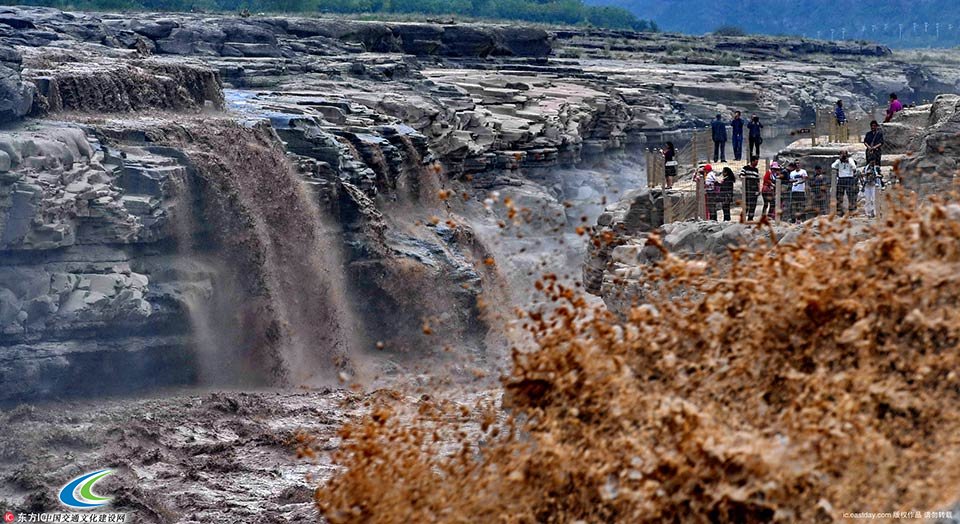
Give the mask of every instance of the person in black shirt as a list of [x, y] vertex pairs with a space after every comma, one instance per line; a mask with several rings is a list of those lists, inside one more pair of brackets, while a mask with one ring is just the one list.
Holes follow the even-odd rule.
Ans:
[[750, 160], [750, 164], [742, 168], [740, 175], [744, 185], [745, 201], [744, 205], [746, 212], [747, 220], [751, 221], [753, 220], [758, 201], [759, 191], [760, 174], [757, 166], [759, 161], [759, 157], [753, 156]]
[[732, 143], [734, 158], [735, 161], [740, 161], [742, 158], [744, 121], [741, 117], [741, 111], [735, 111], [734, 116], [731, 122], [732, 134]]
[[678, 163], [676, 160], [676, 152], [674, 144], [671, 142], [667, 142], [666, 147], [663, 151], [665, 166], [665, 183], [667, 189], [671, 189], [675, 178], [677, 175], [677, 169]]
[[865, 135], [864, 142], [866, 146], [866, 159], [867, 163], [874, 162], [877, 167], [881, 165], [882, 150], [884, 142], [884, 138], [883, 133], [880, 129], [878, 122], [875, 120], [870, 123], [871, 130]]
[[813, 206], [816, 210], [818, 215], [826, 215], [828, 212], [829, 196], [828, 189], [829, 181], [824, 174], [822, 166], [816, 165], [814, 175], [810, 180], [810, 185], [813, 202]]
[[734, 199], [734, 186], [736, 177], [733, 171], [730, 167], [724, 167], [722, 171], [719, 199], [724, 217], [724, 221], [731, 221], [731, 205]]
[[753, 156], [760, 157], [760, 146], [762, 143], [761, 131], [763, 127], [762, 123], [757, 115], [753, 115], [750, 122], [747, 124], [748, 132], [748, 156]]
[[725, 153], [725, 145], [727, 138], [726, 126], [722, 119], [721, 115], [717, 114], [715, 120], [711, 123], [712, 139], [714, 143], [714, 152], [713, 159], [715, 163], [720, 162], [726, 162]]
[[790, 179], [790, 173], [798, 168], [796, 162], [792, 162], [779, 172], [779, 176], [781, 183], [780, 189], [781, 201], [781, 205], [780, 209], [781, 219], [789, 222], [793, 221], [791, 197], [793, 193], [792, 188], [792, 183]]

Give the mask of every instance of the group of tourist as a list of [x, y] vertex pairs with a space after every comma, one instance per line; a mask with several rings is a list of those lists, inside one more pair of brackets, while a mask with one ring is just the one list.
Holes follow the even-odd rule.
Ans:
[[[735, 162], [742, 160], [744, 131], [746, 127], [748, 140], [748, 156], [760, 156], [760, 147], [763, 141], [762, 136], [763, 125], [756, 114], [752, 115], [750, 121], [745, 124], [740, 111], [735, 111], [730, 124], [732, 135], [732, 145]], [[721, 114], [717, 114], [715, 119], [711, 124], [711, 134], [714, 145], [713, 162], [726, 162], [727, 125], [723, 120]]]
[[[698, 174], [704, 181], [706, 196], [706, 219], [731, 220], [731, 206], [742, 198], [747, 220], [753, 220], [762, 197], [761, 216], [776, 218], [777, 184], [779, 180], [781, 219], [792, 222], [799, 222], [816, 215], [826, 215], [829, 211], [830, 180], [822, 165], [815, 165], [811, 175], [797, 160], [783, 166], [773, 161], [762, 178], [758, 169], [759, 155], [752, 155], [749, 163], [740, 170], [739, 177], [743, 184], [742, 195], [734, 189], [737, 176], [729, 166], [716, 171], [711, 164], [703, 165]], [[854, 213], [861, 193], [864, 200], [864, 211], [868, 217], [876, 217], [876, 190], [883, 187], [881, 167], [884, 138], [878, 122], [872, 121], [870, 130], [865, 136], [866, 159], [864, 167], [858, 166], [845, 149], [829, 167], [836, 175], [835, 190], [838, 216]], [[674, 163], [676, 153], [671, 144], [669, 148]], [[672, 173], [676, 175], [676, 163]]]
[[[756, 114], [752, 115], [750, 121], [745, 123], [741, 115], [741, 111], [735, 111], [729, 124], [731, 132], [734, 161], [741, 161], [743, 157], [743, 147], [745, 128], [747, 133], [748, 144], [747, 157], [760, 156], [760, 147], [763, 141], [762, 134], [763, 125]], [[713, 151], [713, 163], [726, 162], [726, 144], [728, 140], [727, 124], [721, 114], [717, 114], [711, 124], [711, 135], [714, 146]], [[896, 113], [902, 110], [903, 106], [896, 93], [890, 93], [889, 98], [889, 103], [884, 120], [885, 123], [890, 121]], [[834, 116], [838, 124], [842, 126], [847, 125], [847, 119], [842, 100], [837, 100], [834, 112]], [[868, 145], [868, 152], [874, 150]]]
[[[710, 164], [701, 167], [696, 174], [704, 182], [706, 195], [706, 218], [730, 221], [733, 204], [742, 200], [747, 221], [753, 220], [759, 206], [760, 216], [777, 217], [777, 187], [780, 188], [780, 204], [781, 218], [786, 221], [799, 222], [816, 215], [824, 215], [829, 212], [831, 181], [823, 166], [815, 164], [812, 175], [796, 160], [782, 166], [776, 161], [769, 163], [769, 169], [761, 176], [759, 169], [760, 150], [763, 125], [757, 115], [753, 115], [748, 123], [743, 120], [740, 111], [734, 111], [731, 123], [734, 160], [739, 162], [743, 156], [743, 138], [747, 134], [749, 162], [736, 174], [730, 166], [715, 170]], [[865, 163], [861, 168], [845, 149], [829, 167], [835, 175], [836, 215], [843, 216], [855, 212], [861, 194], [864, 201], [864, 212], [869, 217], [876, 216], [876, 190], [884, 185], [881, 170], [884, 139], [880, 124], [874, 119], [864, 137]], [[726, 163], [727, 126], [720, 113], [711, 124], [711, 133], [714, 144], [713, 163]], [[677, 150], [671, 141], [663, 151], [665, 166], [665, 187], [672, 188], [677, 176], [678, 163]], [[890, 121], [903, 107], [896, 94], [891, 92], [885, 122]], [[834, 115], [839, 125], [846, 125], [847, 119], [842, 100], [836, 103]], [[735, 191], [735, 185], [738, 175], [742, 182], [742, 193]]]

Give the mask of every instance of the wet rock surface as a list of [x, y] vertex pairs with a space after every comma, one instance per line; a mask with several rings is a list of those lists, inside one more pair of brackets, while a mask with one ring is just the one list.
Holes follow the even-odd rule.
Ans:
[[111, 511], [127, 513], [138, 522], [160, 523], [175, 522], [306, 522], [318, 519], [313, 503], [314, 483], [330, 475], [332, 467], [320, 456], [297, 458], [297, 449], [312, 443], [318, 450], [338, 446], [337, 429], [349, 418], [365, 411], [365, 397], [345, 391], [302, 392], [227, 392], [211, 393], [171, 392], [168, 398], [103, 400], [95, 404], [77, 400], [65, 405], [25, 405], [4, 411], [0, 442], [0, 460], [9, 467], [2, 480], [0, 495], [6, 508], [38, 513], [63, 511], [56, 494], [65, 482], [87, 471], [109, 468], [116, 471], [98, 486], [99, 492], [112, 494]]

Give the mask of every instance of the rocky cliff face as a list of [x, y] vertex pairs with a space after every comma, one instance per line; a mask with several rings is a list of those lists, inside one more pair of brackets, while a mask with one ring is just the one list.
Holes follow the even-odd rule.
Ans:
[[694, 199], [695, 195], [679, 192], [645, 188], [628, 191], [619, 201], [609, 204], [599, 216], [589, 244], [582, 275], [586, 291], [602, 298], [609, 309], [625, 316], [630, 309], [643, 304], [646, 293], [657, 286], [656, 282], [647, 282], [644, 277], [644, 269], [663, 258], [664, 251], [684, 256], [703, 258], [716, 261], [725, 258], [730, 247], [755, 243], [780, 236], [786, 229], [769, 229], [742, 224], [705, 221], [687, 221], [664, 223], [664, 202], [666, 198], [676, 206], [679, 199]]
[[144, 14], [133, 17], [124, 15], [67, 13], [48, 8], [10, 7], [0, 11], [2, 24], [5, 28], [0, 38], [12, 45], [40, 47], [64, 41], [83, 42], [119, 49], [135, 49], [142, 53], [199, 56], [292, 58], [301, 55], [327, 55], [333, 52], [367, 52], [458, 57], [516, 56], [547, 56], [551, 50], [548, 33], [542, 29], [488, 25], [445, 25], [421, 23], [395, 23], [303, 18], [247, 18], [177, 14]]
[[7, 45], [2, 45], [0, 49], [0, 122], [14, 121], [26, 115], [30, 110], [33, 104], [34, 86], [23, 81], [21, 76], [22, 58], [19, 52]]
[[[740, 67], [694, 60], [681, 64], [658, 46], [677, 44], [675, 37], [560, 31], [493, 25], [452, 25], [167, 14], [122, 15], [69, 13], [43, 8], [5, 7], [0, 9], [0, 87], [6, 95], [0, 113], [6, 120], [32, 116], [0, 133], [0, 380], [3, 399], [191, 382], [245, 384], [327, 382], [366, 371], [355, 365], [358, 348], [386, 347], [393, 366], [416, 365], [417, 355], [454, 347], [485, 359], [492, 331], [482, 297], [508, 296], [541, 271], [576, 272], [582, 258], [580, 230], [624, 189], [642, 184], [642, 167], [630, 152], [650, 139], [702, 121], [724, 106], [759, 112], [770, 122], [792, 122], [817, 101], [846, 92], [864, 109], [891, 83], [872, 74], [879, 63], [896, 68], [896, 59], [884, 50], [828, 48], [764, 40], [728, 46], [742, 61]], [[843, 55], [874, 62], [847, 62], [842, 75], [825, 74]], [[628, 50], [615, 50], [619, 38], [631, 41]], [[761, 72], [775, 67], [775, 80]]]
[[[0, 181], [3, 266], [0, 270], [0, 326], [4, 364], [0, 370], [6, 398], [57, 393], [130, 387], [135, 384], [153, 385], [190, 376], [189, 354], [185, 353], [187, 332], [179, 328], [182, 318], [170, 297], [162, 272], [149, 269], [163, 266], [164, 251], [151, 248], [169, 237], [172, 199], [178, 179], [185, 177], [186, 168], [174, 158], [135, 147], [106, 145], [88, 127], [49, 125], [30, 132], [5, 132], [1, 140], [6, 166]], [[113, 370], [108, 384], [89, 375], [105, 363]]]
[[931, 104], [903, 111], [896, 116], [892, 122], [884, 124], [885, 137], [889, 136], [893, 152], [905, 153], [906, 157], [897, 166], [898, 175], [903, 178], [908, 186], [920, 191], [924, 197], [956, 189], [956, 181], [960, 167], [958, 163], [960, 156], [960, 95], [941, 95]]

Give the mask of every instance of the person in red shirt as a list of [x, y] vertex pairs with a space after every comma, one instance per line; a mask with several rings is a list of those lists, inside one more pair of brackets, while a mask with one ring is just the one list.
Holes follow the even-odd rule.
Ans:
[[891, 93], [889, 97], [890, 99], [890, 103], [884, 121], [884, 123], [890, 122], [895, 114], [903, 109], [903, 105], [898, 99], [897, 93]]

